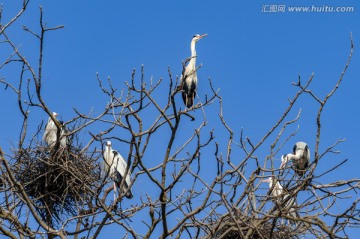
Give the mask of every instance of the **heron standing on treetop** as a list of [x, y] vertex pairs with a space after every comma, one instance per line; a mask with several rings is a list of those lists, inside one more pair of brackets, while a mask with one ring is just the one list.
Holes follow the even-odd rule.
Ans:
[[193, 106], [198, 82], [197, 83], [196, 62], [196, 56], [197, 58], [195, 46], [196, 42], [203, 38], [204, 37], [208, 35], [206, 34], [201, 35], [197, 34], [192, 38], [191, 43], [191, 56], [188, 64], [183, 71], [183, 72], [180, 78], [180, 86], [182, 90], [182, 96], [184, 103], [187, 108], [189, 108]]

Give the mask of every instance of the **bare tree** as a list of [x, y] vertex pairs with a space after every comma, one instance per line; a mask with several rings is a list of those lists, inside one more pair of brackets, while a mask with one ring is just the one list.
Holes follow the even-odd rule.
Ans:
[[[16, 68], [19, 75], [11, 75], [11, 79], [0, 78], [5, 90], [12, 91], [22, 118], [17, 146], [0, 145], [0, 195], [0, 234], [7, 238], [99, 238], [106, 227], [111, 227], [124, 237], [135, 238], [305, 238], [347, 238], [347, 229], [359, 226], [359, 200], [351, 195], [358, 192], [360, 179], [340, 179], [332, 183], [322, 184], [323, 177], [341, 166], [346, 160], [340, 162], [333, 168], [325, 172], [319, 171], [317, 166], [334, 153], [338, 144], [345, 140], [340, 139], [323, 151], [319, 150], [322, 132], [322, 115], [324, 108], [337, 90], [343, 79], [352, 57], [354, 47], [351, 36], [349, 56], [344, 69], [331, 91], [323, 98], [316, 95], [311, 87], [314, 77], [314, 73], [305, 82], [299, 77], [292, 85], [299, 90], [289, 101], [288, 106], [278, 120], [259, 141], [255, 142], [241, 131], [239, 137], [227, 122], [222, 110], [222, 98], [209, 80], [209, 95], [203, 96], [201, 101], [188, 110], [182, 105], [179, 94], [178, 80], [168, 68], [168, 79], [145, 80], [143, 66], [138, 74], [134, 70], [130, 81], [121, 86], [97, 76], [100, 91], [108, 99], [100, 113], [84, 113], [74, 108], [72, 119], [62, 123], [54, 117], [49, 106], [42, 96], [43, 57], [45, 36], [64, 27], [62, 26], [48, 27], [43, 19], [43, 12], [40, 6], [40, 31], [24, 26], [23, 30], [38, 41], [38, 53], [35, 64], [28, 61], [16, 39], [12, 39], [8, 32], [28, 9], [29, 1], [24, 0], [21, 9], [10, 21], [4, 24], [0, 14], [1, 60], [0, 69]], [[301, 109], [293, 119], [290, 113], [296, 111], [295, 103], [302, 97], [308, 97], [318, 104], [316, 142], [312, 147], [311, 164], [303, 176], [298, 176], [291, 167], [280, 170], [274, 159], [287, 150], [289, 141], [296, 140], [297, 129], [292, 128], [301, 116]], [[110, 183], [111, 179], [103, 169], [103, 144], [110, 139], [114, 145], [121, 145], [121, 152], [127, 162], [127, 171], [132, 174], [131, 187], [139, 187], [141, 191], [133, 190], [134, 198], [130, 200], [125, 198], [126, 190], [120, 190], [114, 202], [110, 194], [113, 188]], [[48, 146], [41, 140], [44, 128], [43, 122], [38, 122], [38, 129], [30, 129], [28, 125], [32, 114], [44, 113], [54, 121], [57, 128], [57, 144]], [[68, 129], [65, 134], [68, 140], [66, 147], [60, 147], [60, 133], [64, 126]], [[221, 121], [221, 128], [209, 129], [208, 122], [209, 117]], [[260, 181], [270, 177], [274, 185], [270, 188]], [[206, 115], [209, 107], [219, 110], [218, 115]], [[277, 195], [272, 192], [278, 182], [283, 192]], [[226, 131], [228, 138], [216, 138], [217, 133]], [[337, 201], [348, 202], [340, 208], [333, 208]], [[265, 159], [258, 155], [260, 151], [269, 153]], [[183, 124], [192, 124], [191, 129]]]

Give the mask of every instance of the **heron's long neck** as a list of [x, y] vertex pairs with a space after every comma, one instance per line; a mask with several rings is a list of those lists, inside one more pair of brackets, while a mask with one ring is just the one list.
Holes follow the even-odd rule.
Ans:
[[283, 188], [279, 182], [278, 183], [277, 181], [275, 186], [278, 190], [282, 191], [283, 189]]
[[107, 158], [106, 162], [106, 166], [109, 167], [110, 167], [110, 166], [112, 163], [111, 154], [110, 154], [112, 149], [111, 146], [106, 146], [106, 148], [105, 153], [107, 157], [105, 158]]
[[276, 183], [273, 190], [273, 194], [274, 196], [278, 196], [282, 193], [283, 189], [279, 182], [276, 182]]
[[295, 161], [296, 160], [299, 160], [302, 156], [304, 152], [304, 150], [297, 150], [294, 156]]
[[196, 42], [195, 41], [191, 41], [191, 58], [189, 62], [189, 66], [193, 67], [194, 69], [196, 65], [196, 51], [195, 46]]

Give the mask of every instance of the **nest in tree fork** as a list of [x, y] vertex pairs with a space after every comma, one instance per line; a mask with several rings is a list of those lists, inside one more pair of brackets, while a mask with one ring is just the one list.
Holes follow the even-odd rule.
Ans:
[[94, 155], [88, 156], [79, 149], [71, 146], [58, 149], [42, 145], [19, 150], [15, 155], [16, 161], [13, 166], [13, 170], [16, 178], [23, 186], [26, 192], [33, 200], [39, 213], [47, 223], [53, 224], [55, 222], [60, 220], [62, 214], [67, 214], [74, 215], [76, 213], [76, 207], [85, 204], [90, 201], [96, 188], [100, 181], [100, 168], [97, 162], [99, 155], [95, 156]]
[[243, 236], [248, 234], [249, 230], [252, 230], [248, 238], [255, 239], [289, 239], [304, 238], [304, 230], [307, 230], [302, 225], [298, 226], [286, 224], [281, 224], [281, 219], [277, 218], [277, 219], [274, 218], [262, 223], [259, 223], [262, 218], [252, 218], [248, 216], [242, 215], [239, 217], [231, 218], [228, 216], [222, 219], [222, 221], [215, 234], [214, 238], [231, 239], [240, 239], [245, 237]]

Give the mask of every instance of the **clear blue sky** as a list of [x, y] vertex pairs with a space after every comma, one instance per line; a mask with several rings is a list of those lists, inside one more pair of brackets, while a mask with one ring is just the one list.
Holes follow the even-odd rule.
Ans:
[[[163, 77], [167, 79], [167, 66], [176, 75], [181, 74], [181, 61], [190, 55], [190, 39], [196, 33], [209, 35], [197, 43], [198, 63], [204, 63], [198, 73], [199, 83], [199, 95], [203, 100], [208, 88], [201, 87], [211, 78], [215, 88], [219, 88], [224, 102], [224, 114], [228, 123], [238, 135], [241, 128], [256, 143], [276, 121], [288, 104], [287, 99], [293, 96], [297, 89], [290, 84], [300, 75], [304, 82], [314, 71], [315, 77], [311, 88], [322, 97], [332, 88], [342, 72], [349, 53], [350, 35], [352, 31], [355, 45], [355, 53], [348, 71], [341, 86], [325, 109], [323, 119], [322, 151], [341, 137], [348, 139], [337, 148], [342, 154], [327, 158], [331, 162], [318, 165], [324, 170], [342, 159], [349, 159], [348, 163], [334, 173], [332, 180], [359, 177], [358, 169], [360, 165], [359, 128], [360, 117], [358, 99], [360, 69], [358, 48], [359, 42], [360, 3], [356, 0], [333, 1], [291, 0], [280, 1], [274, 0], [222, 1], [87, 1], [66, 1], [32, 1], [28, 10], [18, 25], [38, 27], [39, 5], [43, 6], [44, 16], [49, 26], [64, 25], [64, 29], [48, 34], [46, 39], [44, 61], [44, 97], [52, 110], [60, 113], [65, 121], [74, 117], [73, 106], [87, 113], [93, 107], [98, 113], [106, 101], [100, 94], [95, 75], [97, 71], [104, 80], [108, 76], [122, 89], [123, 82], [130, 79], [133, 68], [139, 69], [144, 64], [146, 79]], [[10, 145], [17, 143], [20, 128], [16, 100], [11, 92], [0, 90], [0, 107], [2, 114], [0, 128], [0, 145], [6, 152], [10, 152]], [[290, 150], [296, 139], [307, 141], [311, 147], [315, 145], [315, 134], [317, 105], [308, 97], [304, 97], [295, 105], [295, 109], [302, 108], [302, 116], [298, 123], [300, 127], [298, 136], [286, 146]], [[17, 30], [8, 32], [31, 62], [36, 60], [32, 57], [37, 51], [35, 40]], [[354, 7], [354, 12], [331, 13], [327, 12], [290, 12], [289, 7], [294, 6], [311, 6]], [[19, 5], [9, 0], [3, 2], [3, 22], [7, 21], [17, 10]], [[9, 70], [0, 74], [8, 80], [16, 80], [17, 74]], [[43, 114], [34, 117], [31, 126], [35, 130], [38, 122], [47, 117]], [[285, 5], [285, 12], [271, 12], [271, 5]], [[141, 186], [134, 184], [135, 193], [141, 193]], [[291, 116], [296, 115], [296, 109]]]

